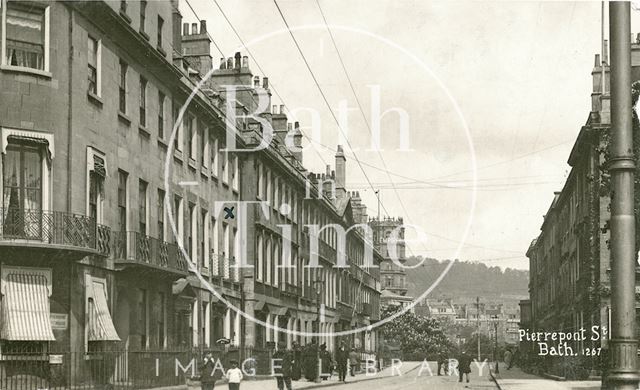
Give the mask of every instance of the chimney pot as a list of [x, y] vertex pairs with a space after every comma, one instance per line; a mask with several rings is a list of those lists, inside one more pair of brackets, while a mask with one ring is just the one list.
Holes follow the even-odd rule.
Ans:
[[599, 67], [601, 65], [600, 54], [595, 54], [595, 62], [594, 66], [597, 67]]
[[260, 86], [260, 80], [259, 76], [254, 76], [254, 87], [256, 87], [256, 88]]
[[287, 123], [287, 131], [290, 132], [291, 132], [292, 128], [292, 123]]
[[189, 35], [189, 24], [187, 23], [183, 23], [183, 35], [185, 36]]
[[206, 24], [206, 20], [201, 20], [200, 23], [200, 33], [202, 34], [206, 34], [207, 30]]
[[262, 82], [263, 80], [263, 87], [264, 89], [268, 89], [269, 86], [268, 81], [268, 77], [263, 77]]
[[272, 114], [277, 114], [277, 105], [273, 105], [272, 108]]
[[297, 120], [294, 124], [294, 127], [297, 131], [300, 127], [299, 123]]
[[225, 69], [226, 67], [226, 61], [224, 57], [223, 57], [221, 58], [220, 59], [220, 69]]
[[607, 65], [608, 63], [608, 40], [604, 40], [604, 44], [603, 46], [604, 50], [603, 52], [603, 56], [602, 60], [604, 65]]
[[640, 44], [640, 33], [637, 33], [636, 38], [635, 40], [636, 44]]
[[191, 28], [191, 34], [193, 35], [197, 35], [198, 33], [198, 24], [196, 23], [192, 23]]
[[326, 176], [330, 176], [331, 168], [331, 167], [328, 163], [326, 166]]
[[282, 103], [280, 106], [280, 114], [285, 114], [285, 107]]
[[248, 60], [248, 56], [243, 56], [242, 59], [242, 66], [243, 68], [247, 68], [249, 67]]
[[233, 69], [233, 58], [231, 57], [230, 56], [227, 60], [227, 69]]
[[241, 67], [241, 54], [240, 52], [236, 52], [235, 55], [235, 67], [238, 69], [242, 68]]

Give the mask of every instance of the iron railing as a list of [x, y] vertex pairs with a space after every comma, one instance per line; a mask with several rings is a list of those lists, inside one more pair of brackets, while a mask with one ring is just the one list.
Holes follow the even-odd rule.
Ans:
[[108, 255], [110, 251], [110, 229], [106, 226], [98, 224], [94, 218], [81, 215], [56, 211], [50, 211], [14, 208], [0, 208], [0, 240], [18, 240], [35, 241], [46, 244], [95, 250], [102, 255]]
[[224, 349], [217, 348], [213, 349], [198, 348], [175, 350], [156, 350], [134, 351], [127, 350], [54, 352], [14, 351], [0, 355], [0, 388], [9, 390], [68, 389], [143, 389], [184, 385], [190, 380], [196, 380], [200, 377], [201, 363], [205, 353], [210, 351], [215, 359], [219, 359], [225, 370], [230, 367], [230, 360], [240, 361], [245, 372], [255, 372], [255, 375], [269, 375], [271, 371], [272, 350], [265, 348], [240, 348], [228, 346]]
[[182, 252], [177, 244], [167, 242], [144, 235], [138, 232], [128, 231], [130, 232], [113, 232], [113, 254], [116, 261], [120, 260], [153, 266], [160, 268], [175, 270], [186, 273], [188, 269], [186, 261]]

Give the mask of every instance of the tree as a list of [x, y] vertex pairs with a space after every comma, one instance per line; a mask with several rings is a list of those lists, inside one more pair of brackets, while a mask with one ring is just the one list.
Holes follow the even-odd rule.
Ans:
[[[418, 316], [411, 312], [407, 311], [398, 317], [382, 326], [381, 331], [386, 344], [399, 345], [404, 360], [423, 360], [426, 358], [430, 360], [435, 360], [440, 351], [452, 351], [453, 346], [445, 334], [439, 322], [434, 319]], [[382, 318], [386, 318], [398, 311], [398, 308], [385, 308], [382, 314]]]

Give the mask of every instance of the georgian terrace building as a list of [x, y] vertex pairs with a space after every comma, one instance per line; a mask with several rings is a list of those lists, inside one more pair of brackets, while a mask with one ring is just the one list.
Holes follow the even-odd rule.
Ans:
[[[226, 153], [225, 93], [220, 86], [231, 79], [251, 87], [238, 94], [237, 112], [250, 113], [255, 96], [269, 89], [265, 78], [262, 86], [254, 82], [245, 56], [227, 59], [178, 119], [178, 112], [212, 60], [208, 50], [199, 51], [206, 35], [206, 23], [183, 27], [177, 1], [20, 2], [1, 0], [0, 128], [2, 203], [0, 217], [0, 283], [2, 319], [0, 350], [2, 354], [69, 352], [79, 354], [80, 368], [98, 351], [168, 351], [193, 347], [213, 348], [217, 339], [226, 338], [235, 348], [260, 347], [278, 339], [291, 343], [295, 337], [247, 322], [220, 301], [189, 270], [188, 260], [226, 300], [247, 313], [282, 329], [336, 331], [365, 326], [379, 319], [379, 270], [364, 267], [364, 249], [371, 245], [363, 228], [347, 230], [355, 223], [366, 223], [366, 207], [345, 189], [345, 157], [336, 155], [335, 194], [302, 166], [302, 156], [282, 148], [282, 135], [290, 129], [283, 110], [261, 113], [280, 133], [269, 148], [250, 153]], [[305, 269], [314, 238], [303, 228], [303, 224], [339, 224], [347, 231], [348, 268], [333, 268], [339, 246], [335, 230], [322, 229], [318, 244], [321, 270]], [[252, 207], [245, 237], [237, 218], [226, 218], [214, 204], [221, 201], [232, 206], [242, 200], [266, 200], [270, 205], [268, 221]], [[262, 132], [254, 121], [241, 119], [233, 133], [237, 146], [253, 146]], [[282, 259], [282, 233], [277, 222], [292, 224], [294, 235], [291, 253], [295, 271], [275, 267]], [[119, 354], [114, 372], [105, 376], [104, 381], [131, 381], [133, 358]], [[361, 348], [376, 349], [375, 331], [358, 333], [350, 342]], [[4, 360], [0, 373], [3, 378], [15, 374]], [[68, 356], [56, 355], [55, 364], [70, 365]], [[255, 267], [249, 270], [232, 266], [241, 260]], [[164, 180], [166, 159], [170, 160], [168, 187]], [[43, 378], [53, 365], [41, 365]], [[374, 265], [381, 261], [380, 253], [374, 250]], [[291, 205], [289, 214], [280, 206], [283, 202]], [[303, 344], [310, 338], [295, 336]], [[169, 223], [169, 210], [176, 230]]]

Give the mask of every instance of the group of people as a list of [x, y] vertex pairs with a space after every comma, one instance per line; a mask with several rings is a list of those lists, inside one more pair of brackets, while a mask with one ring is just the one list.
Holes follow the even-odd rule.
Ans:
[[[347, 348], [344, 342], [341, 342], [334, 359], [324, 343], [318, 347], [315, 342], [303, 347], [294, 341], [292, 350], [288, 350], [285, 343], [280, 342], [272, 357], [274, 361], [272, 370], [277, 382], [278, 390], [292, 390], [292, 380], [299, 380], [303, 377], [310, 381], [315, 380], [318, 376], [323, 380], [329, 379], [333, 374], [334, 369], [338, 372], [339, 380], [345, 383], [348, 367], [351, 376], [354, 376], [360, 364], [360, 358], [356, 350]], [[234, 360], [230, 361], [231, 368], [224, 373], [220, 368], [216, 369], [216, 361], [212, 356], [212, 352], [207, 352], [200, 367], [200, 377], [202, 390], [213, 390], [216, 381], [223, 377], [227, 378], [230, 390], [239, 390], [240, 384], [243, 378], [242, 370], [238, 367], [238, 361]], [[321, 361], [321, 372], [318, 374], [318, 357]]]

